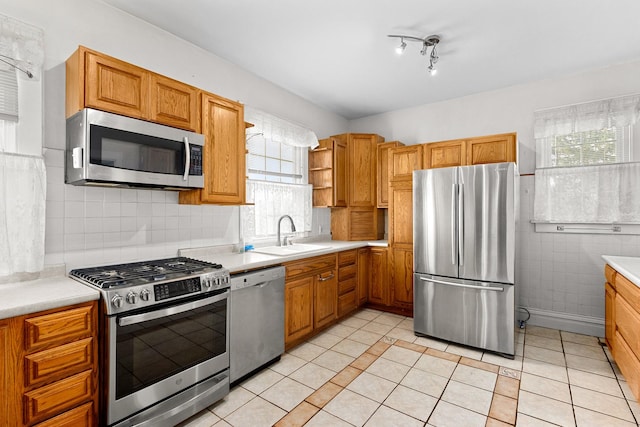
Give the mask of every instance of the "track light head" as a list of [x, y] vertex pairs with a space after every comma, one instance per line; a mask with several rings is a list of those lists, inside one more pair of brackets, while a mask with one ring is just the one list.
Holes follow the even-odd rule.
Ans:
[[[438, 62], [439, 58], [436, 48], [440, 41], [440, 36], [436, 35], [432, 35], [422, 38], [405, 35], [388, 35], [388, 37], [399, 38], [401, 41], [400, 45], [395, 48], [397, 54], [402, 54], [406, 47], [406, 40], [414, 42], [418, 42], [422, 44], [422, 47], [419, 53], [423, 56], [429, 55], [429, 62], [428, 71], [430, 75], [434, 76], [437, 72], [433, 65]], [[430, 54], [429, 52], [429, 48], [431, 48]]]
[[404, 38], [401, 38], [401, 43], [400, 45], [396, 47], [396, 53], [399, 55], [401, 55], [404, 51], [406, 47], [406, 43], [404, 40]]

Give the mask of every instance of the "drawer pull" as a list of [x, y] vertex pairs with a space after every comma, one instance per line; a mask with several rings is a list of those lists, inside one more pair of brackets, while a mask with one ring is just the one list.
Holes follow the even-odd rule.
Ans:
[[336, 276], [334, 275], [336, 274], [332, 273], [330, 275], [326, 277], [322, 277], [321, 275], [318, 276], [318, 280], [321, 281], [327, 281], [332, 279]]

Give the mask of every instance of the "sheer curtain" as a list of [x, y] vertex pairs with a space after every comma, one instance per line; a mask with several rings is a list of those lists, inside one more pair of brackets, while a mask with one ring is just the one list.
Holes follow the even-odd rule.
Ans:
[[44, 245], [46, 178], [44, 162], [42, 158], [0, 152], [0, 276], [21, 272], [36, 272], [42, 270], [44, 262]]

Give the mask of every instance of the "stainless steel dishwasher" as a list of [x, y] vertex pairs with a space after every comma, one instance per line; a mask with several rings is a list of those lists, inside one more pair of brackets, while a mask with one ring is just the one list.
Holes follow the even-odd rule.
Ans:
[[284, 351], [284, 289], [285, 267], [275, 267], [235, 275], [231, 276], [230, 295], [230, 382], [234, 383], [273, 360], [279, 358]]

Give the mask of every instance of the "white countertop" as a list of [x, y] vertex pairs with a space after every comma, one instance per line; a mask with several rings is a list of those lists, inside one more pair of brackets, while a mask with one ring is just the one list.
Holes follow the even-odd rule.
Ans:
[[312, 242], [315, 244], [326, 246], [326, 249], [292, 255], [282, 256], [269, 255], [250, 251], [243, 253], [238, 253], [220, 252], [213, 247], [209, 248], [182, 249], [179, 251], [180, 255], [209, 262], [213, 262], [221, 264], [233, 274], [244, 271], [278, 265], [290, 261], [353, 249], [370, 246], [375, 246], [384, 247], [388, 246], [387, 241], [341, 241], [329, 240], [327, 241]]
[[602, 257], [608, 264], [625, 277], [637, 286], [640, 287], [640, 257], [611, 256], [607, 255], [603, 255]]
[[59, 276], [57, 277], [50, 277], [29, 281], [0, 284], [0, 320], [12, 317], [66, 306], [99, 299], [101, 295], [98, 291], [67, 277]]

